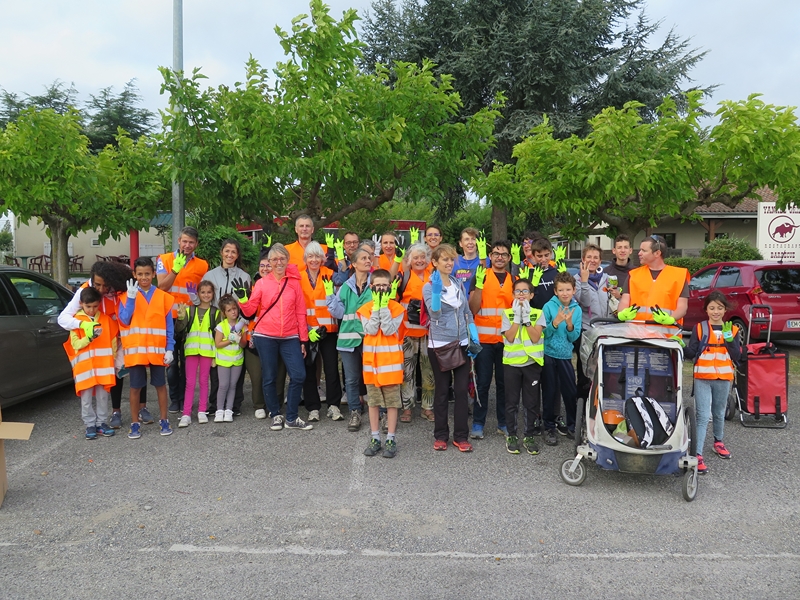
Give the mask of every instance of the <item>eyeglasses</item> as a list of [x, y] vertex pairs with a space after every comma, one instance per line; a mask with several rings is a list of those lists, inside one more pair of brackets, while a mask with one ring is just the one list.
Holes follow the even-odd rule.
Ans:
[[288, 260], [284, 257], [273, 257], [275, 258], [270, 258], [267, 260], [271, 263], [284, 263]]
[[513, 293], [515, 294], [513, 295], [524, 295], [532, 293], [527, 289], [515, 289]]
[[501, 253], [497, 252], [493, 252], [492, 251], [491, 256], [497, 258], [506, 258], [506, 259], [510, 257], [510, 254], [506, 252]]
[[265, 269], [269, 268], [270, 265], [268, 264], [261, 263], [258, 268], [261, 269]]
[[427, 237], [434, 237], [432, 238], [442, 237], [440, 233], [428, 233], [424, 236]]

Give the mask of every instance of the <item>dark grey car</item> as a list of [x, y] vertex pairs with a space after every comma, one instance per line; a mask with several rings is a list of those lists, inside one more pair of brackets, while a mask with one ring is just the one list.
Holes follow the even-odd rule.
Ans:
[[6, 407], [71, 382], [72, 378], [70, 365], [63, 347], [69, 334], [57, 324], [57, 317], [72, 297], [72, 291], [47, 277], [21, 268], [0, 265], [0, 406]]

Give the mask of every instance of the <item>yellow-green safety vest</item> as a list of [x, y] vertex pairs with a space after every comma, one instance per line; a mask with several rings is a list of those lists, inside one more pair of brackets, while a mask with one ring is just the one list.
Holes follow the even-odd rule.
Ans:
[[198, 317], [199, 313], [195, 306], [195, 311], [189, 310], [190, 315], [194, 312], [192, 320], [188, 326], [188, 330], [184, 346], [184, 352], [186, 356], [190, 356], [197, 355], [214, 359], [216, 351], [214, 336], [211, 323], [211, 312], [217, 310], [212, 305], [205, 313], [201, 321]]
[[[544, 360], [544, 331], [536, 344], [532, 342], [525, 327], [520, 326], [513, 342], [509, 342], [504, 335], [503, 364], [514, 365], [523, 365], [532, 360], [542, 367]], [[534, 325], [543, 312], [540, 309], [530, 308], [530, 322]], [[505, 313], [509, 321], [513, 324], [514, 312], [514, 308], [506, 309]]]
[[[244, 361], [244, 356], [243, 349], [237, 344], [231, 344], [223, 348], [216, 348], [216, 360], [217, 366], [227, 367], [238, 366], [242, 365]], [[227, 339], [231, 332], [231, 326], [226, 318], [220, 324], [223, 335], [223, 339]]]

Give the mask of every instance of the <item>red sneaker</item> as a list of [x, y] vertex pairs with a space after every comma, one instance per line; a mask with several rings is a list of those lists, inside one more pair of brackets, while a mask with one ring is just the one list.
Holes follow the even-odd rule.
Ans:
[[447, 448], [447, 442], [443, 440], [435, 440], [433, 447], [434, 451], [445, 451]]
[[722, 441], [715, 441], [713, 445], [713, 450], [720, 458], [727, 459], [731, 459], [731, 453], [727, 449]]
[[464, 452], [472, 452], [473, 448], [472, 444], [467, 441], [463, 441], [459, 442], [454, 440], [453, 444], [459, 451]]
[[705, 474], [708, 472], [708, 468], [705, 463], [703, 459], [702, 455], [697, 455], [698, 463], [698, 473], [701, 474]]

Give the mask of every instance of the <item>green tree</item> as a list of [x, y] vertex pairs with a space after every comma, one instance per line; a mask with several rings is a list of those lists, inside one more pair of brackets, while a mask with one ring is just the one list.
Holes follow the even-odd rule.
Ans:
[[129, 80], [125, 85], [123, 90], [118, 94], [114, 94], [112, 87], [103, 88], [98, 95], [91, 95], [89, 100], [86, 104], [87, 121], [85, 129], [85, 133], [90, 140], [90, 146], [93, 152], [98, 153], [107, 145], [116, 145], [118, 132], [121, 127], [131, 139], [136, 140], [140, 137], [151, 133], [155, 116], [151, 111], [140, 107], [141, 97], [133, 80]]
[[656, 120], [649, 122], [642, 119], [640, 103], [627, 103], [623, 109], [607, 108], [590, 120], [591, 132], [585, 137], [558, 138], [547, 119], [533, 130], [533, 134], [515, 147], [516, 165], [498, 164], [488, 178], [475, 181], [478, 191], [490, 198], [502, 198], [511, 205], [540, 211], [542, 215], [556, 221], [563, 235], [570, 239], [582, 239], [595, 227], [605, 224], [609, 234], [626, 233], [632, 237], [645, 228], [655, 226], [664, 218], [693, 219], [698, 206], [719, 202], [732, 208], [745, 197], [757, 197], [755, 190], [766, 185], [777, 193], [781, 207], [798, 200], [800, 184], [800, 132], [793, 108], [769, 106], [753, 94], [745, 101], [725, 101], [716, 113], [719, 123], [709, 131], [699, 126], [698, 119], [704, 112], [700, 103], [701, 92], [687, 94], [687, 113], [680, 115], [674, 101], [667, 99], [659, 108]]
[[11, 230], [11, 222], [7, 220], [5, 224], [0, 232], [0, 251], [7, 252], [13, 251], [13, 234]]
[[356, 11], [347, 11], [340, 22], [333, 20], [320, 0], [312, 0], [310, 24], [305, 14], [294, 19], [291, 34], [275, 28], [288, 59], [275, 67], [273, 77], [252, 57], [247, 63], [245, 81], [230, 88], [200, 88], [205, 77], [197, 70], [185, 79], [163, 68], [164, 89], [180, 109], [166, 111], [162, 140], [175, 178], [187, 182], [187, 204], [221, 224], [253, 219], [272, 230], [274, 218], [310, 214], [319, 228], [360, 209], [374, 210], [395, 197], [438, 197], [444, 189], [470, 180], [492, 143], [493, 120], [499, 115], [494, 108], [484, 108], [458, 122], [453, 121], [463, 106], [449, 76], [435, 76], [432, 64], [396, 64], [392, 70], [381, 68], [374, 74], [365, 74], [358, 69], [362, 45], [355, 36]]
[[[689, 84], [688, 72], [705, 54], [692, 49], [671, 31], [659, 39], [659, 23], [649, 22], [643, 11], [645, 0], [405, 0], [376, 0], [364, 24], [361, 38], [367, 43], [362, 66], [371, 71], [379, 64], [391, 64], [396, 60], [418, 63], [430, 58], [436, 65], [437, 73], [451, 73], [454, 78], [454, 87], [463, 101], [462, 115], [469, 115], [492, 102], [498, 92], [507, 99], [494, 129], [498, 143], [487, 152], [483, 165], [488, 173], [494, 161], [511, 164], [513, 147], [547, 116], [555, 138], [588, 134], [588, 119], [607, 106], [621, 108], [627, 101], [640, 101], [638, 110], [645, 120], [654, 119], [658, 106], [665, 97], [681, 98], [680, 92]], [[506, 237], [506, 203], [502, 197], [493, 197], [493, 236]], [[445, 212], [459, 208], [459, 202], [452, 202]]]

